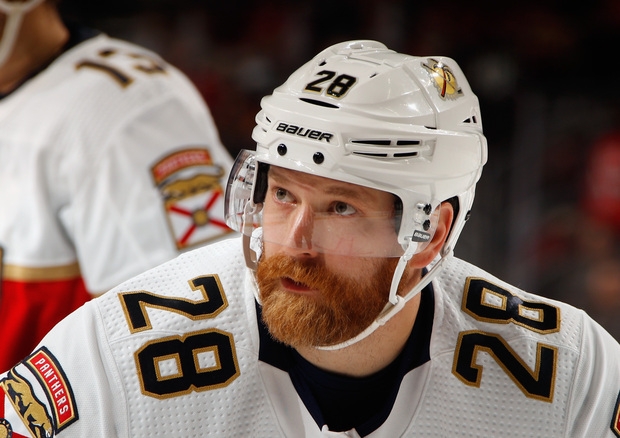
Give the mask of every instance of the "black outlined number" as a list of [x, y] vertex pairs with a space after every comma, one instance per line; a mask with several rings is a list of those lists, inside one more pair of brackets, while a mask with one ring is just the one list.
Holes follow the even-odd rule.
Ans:
[[553, 394], [557, 354], [557, 348], [538, 344], [535, 369], [531, 370], [506, 342], [502, 337], [496, 334], [476, 331], [460, 332], [457, 347], [457, 353], [454, 364], [454, 373], [465, 383], [471, 386], [480, 387], [482, 375], [482, 367], [476, 364], [477, 355], [481, 350], [489, 353], [527, 397], [533, 398], [549, 402], [553, 400]]
[[144, 54], [129, 53], [125, 54], [112, 49], [105, 49], [98, 53], [99, 58], [94, 60], [82, 60], [76, 64], [76, 70], [84, 68], [89, 68], [104, 72], [116, 81], [121, 87], [125, 88], [132, 84], [134, 80], [133, 76], [130, 71], [125, 71], [113, 63], [114, 58], [118, 56], [126, 56], [136, 61], [131, 65], [131, 70], [138, 71], [148, 74], [166, 73], [164, 65], [154, 58]]
[[467, 278], [463, 300], [463, 310], [471, 316], [480, 321], [503, 324], [514, 323], [539, 333], [546, 334], [557, 332], [560, 326], [559, 311], [557, 307], [544, 303], [526, 301], [504, 289], [483, 279], [477, 278]]
[[[540, 343], [536, 344], [537, 352], [534, 367], [530, 368], [500, 335], [476, 330], [459, 333], [453, 364], [453, 374], [469, 386], [480, 387], [484, 367], [477, 364], [478, 353], [482, 351], [488, 353], [501, 367], [527, 397], [549, 402], [553, 402], [557, 357], [557, 348]], [[463, 311], [479, 321], [502, 324], [513, 323], [541, 334], [547, 334], [560, 331], [560, 310], [556, 307], [545, 303], [525, 301], [499, 286], [479, 278], [467, 278], [463, 299]]]
[[[317, 73], [317, 75], [322, 77], [307, 84], [304, 90], [321, 94], [321, 93], [325, 92], [326, 95], [337, 98], [340, 98], [346, 94], [353, 85], [357, 82], [356, 78], [349, 75], [343, 74], [336, 76], [336, 72], [324, 70]], [[326, 83], [329, 82], [329, 84], [326, 88], [318, 85]]]
[[126, 292], [119, 295], [132, 333], [152, 329], [147, 310], [148, 307], [162, 309], [183, 315], [193, 320], [212, 318], [226, 308], [228, 304], [217, 275], [194, 278], [189, 283], [192, 290], [201, 292], [203, 299], [199, 301], [161, 296], [146, 291]]
[[[149, 341], [134, 354], [142, 391], [146, 395], [158, 398], [176, 397], [195, 391], [204, 391], [226, 386], [238, 377], [240, 373], [232, 334], [215, 329], [211, 329], [180, 336], [172, 336]], [[149, 309], [157, 309], [175, 313], [193, 320], [213, 318], [223, 311], [228, 305], [218, 275], [209, 275], [190, 280], [189, 284], [192, 290], [201, 292], [202, 299], [195, 301], [182, 298], [173, 298], [142, 291], [126, 292], [118, 295], [126, 316], [130, 332], [135, 333], [153, 329], [149, 316]]]
[[[183, 337], [172, 337], [160, 339], [152, 343], [148, 343], [135, 353], [136, 362], [139, 367], [139, 372], [143, 393], [156, 398], [167, 398], [188, 394], [194, 391], [206, 391], [226, 386], [239, 376], [239, 369], [233, 347], [234, 343], [231, 334], [216, 330], [208, 330], [190, 334]], [[173, 364], [173, 373], [167, 374], [163, 373], [160, 367], [164, 366], [166, 362]], [[207, 355], [210, 359], [206, 365], [201, 365], [200, 355]]]

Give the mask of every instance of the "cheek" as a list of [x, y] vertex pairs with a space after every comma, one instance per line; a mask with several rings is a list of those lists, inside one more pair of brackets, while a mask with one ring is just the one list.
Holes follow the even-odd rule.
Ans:
[[271, 257], [277, 253], [277, 252], [276, 248], [280, 246], [268, 241], [263, 238], [262, 247], [262, 257], [266, 258]]
[[344, 278], [358, 282], [361, 284], [367, 284], [373, 281], [377, 276], [382, 268], [385, 259], [370, 257], [365, 258], [361, 257], [353, 257], [324, 254], [324, 264], [329, 271]]

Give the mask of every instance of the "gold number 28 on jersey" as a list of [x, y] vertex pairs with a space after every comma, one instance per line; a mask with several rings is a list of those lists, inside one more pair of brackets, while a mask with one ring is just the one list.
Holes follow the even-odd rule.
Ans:
[[[453, 373], [465, 384], [476, 387], [480, 387], [483, 371], [482, 367], [476, 364], [479, 352], [486, 352], [495, 360], [526, 396], [552, 403], [556, 372], [557, 348], [538, 342], [536, 348], [536, 363], [532, 369], [523, 360], [510, 346], [503, 337], [495, 333], [476, 330], [460, 332], [458, 339], [453, 364]], [[515, 324], [544, 335], [557, 332], [560, 328], [560, 310], [556, 307], [545, 303], [525, 301], [501, 287], [480, 278], [467, 278], [462, 305], [463, 311], [479, 321], [500, 324]]]
[[[174, 397], [190, 393], [194, 391], [199, 392], [227, 386], [239, 376], [240, 372], [232, 334], [216, 329], [209, 329], [176, 336], [170, 336], [153, 340], [143, 345], [134, 355], [143, 394], [160, 399]], [[118, 294], [123, 307], [131, 334], [153, 329], [149, 318], [148, 308], [176, 313], [193, 320], [214, 318], [228, 306], [218, 275], [196, 277], [188, 282], [192, 290], [201, 292], [202, 299], [197, 301], [163, 296], [145, 291], [135, 291]]]

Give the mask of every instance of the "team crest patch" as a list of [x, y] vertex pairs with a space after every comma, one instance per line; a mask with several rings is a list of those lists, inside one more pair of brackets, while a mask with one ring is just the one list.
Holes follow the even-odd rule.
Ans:
[[0, 382], [0, 438], [9, 437], [51, 437], [60, 432], [78, 419], [78, 414], [73, 393], [66, 376], [51, 352], [43, 347], [34, 353], [11, 370], [7, 374]]
[[616, 401], [614, 412], [611, 423], [611, 428], [614, 433], [617, 437], [620, 437], [620, 392]]
[[162, 196], [169, 226], [174, 237], [177, 249], [183, 249], [210, 241], [232, 231], [225, 225], [224, 211], [224, 192], [219, 181], [224, 174], [222, 167], [213, 163], [209, 150], [197, 148], [192, 148], [175, 152], [163, 158], [152, 167], [152, 174], [155, 182]]
[[458, 85], [456, 77], [450, 68], [442, 63], [430, 57], [425, 65], [423, 62], [422, 65], [429, 73], [442, 99], [455, 99], [463, 95], [462, 91]]

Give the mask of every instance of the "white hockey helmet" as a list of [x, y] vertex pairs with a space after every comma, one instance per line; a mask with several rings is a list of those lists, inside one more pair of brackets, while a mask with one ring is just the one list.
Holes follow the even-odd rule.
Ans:
[[0, 0], [0, 13], [6, 14], [6, 18], [0, 41], [0, 68], [4, 64], [10, 55], [17, 37], [23, 16], [33, 8], [46, 0]]
[[[452, 198], [458, 199], [458, 209], [445, 249], [453, 249], [473, 203], [475, 186], [487, 157], [486, 141], [483, 135], [478, 101], [457, 64], [452, 59], [441, 57], [416, 57], [397, 53], [376, 41], [352, 41], [335, 45], [323, 51], [291, 75], [285, 83], [262, 100], [252, 138], [258, 143], [256, 153], [242, 152], [231, 175], [227, 197], [227, 220], [233, 229], [243, 231], [243, 214], [247, 209], [246, 203], [260, 205], [264, 199], [265, 185], [257, 163], [271, 164], [290, 169], [393, 193], [402, 203], [402, 217], [397, 237], [403, 248], [411, 241], [425, 242], [432, 236], [430, 216], [440, 203]], [[243, 173], [244, 187], [239, 186], [239, 173]], [[239, 190], [230, 190], [236, 184]]]
[[483, 135], [479, 105], [463, 73], [454, 60], [440, 56], [418, 57], [398, 53], [375, 41], [348, 41], [327, 48], [291, 75], [286, 82], [262, 99], [253, 138], [257, 143], [256, 152], [241, 151], [230, 175], [226, 197], [227, 224], [246, 236], [244, 247], [248, 266], [255, 267], [258, 257], [251, 247], [251, 234], [261, 226], [260, 212], [265, 195], [267, 169], [272, 165], [392, 193], [402, 202], [402, 215], [396, 230], [400, 251], [396, 254], [376, 254], [376, 256], [399, 256], [400, 260], [393, 278], [389, 301], [392, 308], [386, 309], [362, 338], [386, 321], [431, 280], [443, 263], [438, 261], [416, 288], [403, 298], [397, 295], [397, 287], [407, 261], [431, 239], [435, 228], [434, 213], [442, 201], [458, 200], [451, 231], [441, 253], [442, 260], [451, 254], [472, 206], [476, 184], [487, 159], [486, 139]]

